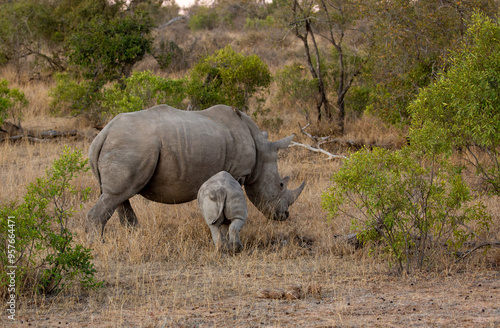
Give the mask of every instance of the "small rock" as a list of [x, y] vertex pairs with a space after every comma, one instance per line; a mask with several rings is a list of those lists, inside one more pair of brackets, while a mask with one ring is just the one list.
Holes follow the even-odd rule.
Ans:
[[322, 289], [320, 285], [316, 284], [312, 284], [307, 287], [307, 293], [308, 295], [321, 296], [321, 291]]
[[285, 294], [285, 299], [288, 300], [295, 300], [300, 299], [300, 293], [295, 290], [288, 290]]
[[286, 290], [289, 291], [295, 291], [299, 293], [302, 293], [302, 289], [301, 285], [291, 285], [289, 286], [288, 286]]
[[279, 290], [260, 289], [257, 293], [257, 297], [261, 298], [274, 299], [281, 299], [283, 298], [285, 294], [283, 291]]
[[281, 290], [271, 290], [269, 294], [269, 297], [273, 299], [283, 299], [285, 293]]
[[267, 289], [259, 289], [257, 293], [257, 297], [262, 298], [269, 298], [269, 293], [271, 292]]

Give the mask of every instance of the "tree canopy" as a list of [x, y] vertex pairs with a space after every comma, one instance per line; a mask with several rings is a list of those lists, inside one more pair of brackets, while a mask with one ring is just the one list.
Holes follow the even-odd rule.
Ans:
[[[500, 167], [499, 163], [500, 127], [500, 25], [483, 14], [476, 13], [472, 18], [464, 40], [458, 49], [453, 52], [449, 60], [450, 66], [448, 70], [442, 72], [436, 81], [421, 91], [416, 99], [409, 107], [412, 117], [412, 127], [410, 135], [413, 143], [428, 152], [449, 152], [454, 149], [462, 149], [468, 152], [471, 163], [475, 165], [481, 174], [494, 189], [496, 193], [500, 193]], [[487, 161], [476, 156], [477, 149], [484, 150], [488, 157]]]

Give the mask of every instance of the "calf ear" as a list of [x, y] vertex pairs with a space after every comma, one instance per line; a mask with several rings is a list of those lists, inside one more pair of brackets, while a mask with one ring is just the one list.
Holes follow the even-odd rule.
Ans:
[[286, 149], [290, 144], [291, 143], [294, 136], [295, 135], [292, 135], [287, 137], [271, 143], [272, 147], [277, 150], [282, 149]]
[[226, 191], [222, 188], [220, 189], [212, 190], [207, 196], [209, 197], [203, 197], [199, 199], [199, 206], [203, 216], [208, 225], [215, 224], [217, 220], [221, 217], [222, 212], [224, 208], [226, 197]]

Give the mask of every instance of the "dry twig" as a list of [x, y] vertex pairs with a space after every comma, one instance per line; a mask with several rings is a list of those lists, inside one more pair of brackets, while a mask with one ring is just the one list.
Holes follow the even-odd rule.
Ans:
[[315, 146], [312, 146], [292, 141], [289, 147], [299, 146], [307, 149], [314, 152], [318, 152], [324, 154], [328, 156], [328, 159], [332, 159], [337, 158], [347, 159], [347, 157], [340, 155], [333, 154], [319, 147], [323, 144], [330, 142], [331, 137], [320, 137], [314, 136], [305, 131], [305, 129], [309, 126], [309, 122], [305, 127], [301, 127], [299, 123], [299, 127], [301, 131], [301, 132], [307, 136], [315, 142]]

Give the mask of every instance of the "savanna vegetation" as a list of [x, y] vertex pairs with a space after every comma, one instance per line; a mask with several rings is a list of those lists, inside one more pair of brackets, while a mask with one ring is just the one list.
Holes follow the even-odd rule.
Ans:
[[[172, 0], [97, 1], [93, 0], [0, 0], [0, 230], [0, 296], [3, 300], [1, 323], [14, 325], [99, 327], [290, 326], [495, 326], [500, 322], [499, 309], [500, 221], [500, 1], [408, 0], [310, 0], [239, 1], [219, 0], [182, 9]], [[201, 110], [221, 102], [247, 112], [273, 140], [295, 133], [295, 144], [279, 155], [280, 174], [291, 176], [291, 184], [306, 180], [306, 188], [293, 207], [287, 222], [269, 222], [250, 204], [248, 221], [240, 236], [245, 250], [238, 256], [216, 252], [196, 202], [172, 206], [152, 203], [139, 196], [130, 199], [142, 225], [133, 231], [121, 226], [115, 217], [109, 222], [104, 243], [89, 243], [84, 233], [85, 217], [99, 195], [99, 187], [89, 172], [87, 153], [94, 136], [117, 114], [140, 110], [163, 103], [185, 110]], [[9, 319], [11, 294], [16, 296], [16, 321]]]

